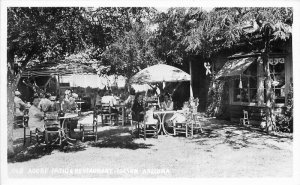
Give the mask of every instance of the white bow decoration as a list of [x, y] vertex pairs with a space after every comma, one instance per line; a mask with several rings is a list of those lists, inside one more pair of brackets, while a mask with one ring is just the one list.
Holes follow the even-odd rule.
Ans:
[[209, 62], [204, 62], [204, 66], [206, 69], [206, 75], [211, 74], [211, 69], [210, 71], [211, 66]]

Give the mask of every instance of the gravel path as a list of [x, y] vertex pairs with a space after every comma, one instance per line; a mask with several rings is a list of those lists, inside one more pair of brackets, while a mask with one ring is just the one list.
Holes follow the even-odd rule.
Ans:
[[66, 148], [62, 149], [40, 150], [36, 151], [39, 155], [30, 156], [25, 160], [26, 152], [14, 161], [9, 162], [8, 166], [8, 170], [10, 177], [18, 178], [21, 177], [291, 177], [293, 170], [292, 160], [293, 156], [292, 146], [293, 140], [291, 134], [273, 135], [267, 135], [261, 132], [251, 129], [230, 124], [229, 122], [212, 119], [202, 118], [205, 132], [192, 138], [165, 136], [159, 135], [158, 139], [154, 139], [150, 138], [145, 140], [131, 137], [128, 127], [109, 127], [101, 128], [99, 134], [99, 139], [96, 143], [91, 141], [80, 143], [73, 150]]

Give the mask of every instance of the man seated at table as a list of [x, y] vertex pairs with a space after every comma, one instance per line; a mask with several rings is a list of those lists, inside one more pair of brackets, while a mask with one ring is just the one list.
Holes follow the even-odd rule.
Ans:
[[117, 101], [114, 96], [113, 96], [111, 91], [110, 90], [106, 92], [105, 92], [104, 96], [101, 99], [101, 104], [105, 104], [111, 106], [111, 109], [112, 113], [118, 113], [118, 110], [114, 107], [117, 103]]
[[49, 99], [51, 96], [51, 94], [49, 93], [43, 94], [45, 93], [41, 93], [41, 99], [38, 106], [41, 110], [41, 111], [46, 112], [50, 111], [51, 107], [53, 106], [53, 102]]
[[145, 109], [143, 99], [143, 95], [141, 93], [137, 93], [135, 97], [135, 98], [132, 108], [131, 107], [132, 113], [132, 120], [138, 122], [140, 122], [144, 120], [144, 113]]

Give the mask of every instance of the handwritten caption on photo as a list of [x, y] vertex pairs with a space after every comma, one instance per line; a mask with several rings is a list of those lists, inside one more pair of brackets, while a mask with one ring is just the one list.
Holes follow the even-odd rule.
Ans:
[[130, 174], [134, 175], [145, 174], [153, 175], [166, 174], [170, 174], [170, 170], [168, 169], [159, 169], [153, 168], [145, 169], [125, 168], [116, 169], [106, 168], [31, 168], [27, 169], [19, 168], [18, 169], [14, 169], [10, 171], [10, 175], [16, 174], [41, 175], [61, 174], [70, 175], [91, 174], [97, 174], [101, 175], [102, 174], [106, 175], [119, 174]]

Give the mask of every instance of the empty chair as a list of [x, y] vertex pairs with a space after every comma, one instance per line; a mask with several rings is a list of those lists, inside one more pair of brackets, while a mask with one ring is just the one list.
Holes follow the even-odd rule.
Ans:
[[[48, 144], [49, 144], [50, 140], [52, 145], [58, 141], [58, 145], [61, 145], [62, 141], [62, 129], [59, 118], [57, 113], [47, 113], [46, 112], [44, 121], [45, 123], [45, 143]], [[55, 136], [57, 137], [55, 141], [52, 141], [53, 137], [53, 135], [57, 135]], [[51, 137], [49, 140], [49, 136]]]
[[96, 142], [97, 140], [97, 133], [98, 123], [98, 119], [97, 110], [95, 109], [93, 113], [92, 118], [93, 118], [91, 123], [88, 123], [80, 124], [80, 128], [82, 135], [82, 140], [84, 143], [85, 138], [88, 137], [94, 137]]
[[240, 118], [240, 123], [244, 125], [248, 124], [249, 125], [250, 124], [248, 115], [248, 111], [244, 110], [243, 111], [243, 118]]
[[113, 122], [118, 123], [118, 112], [114, 111], [113, 107], [109, 104], [101, 104], [100, 111], [101, 118], [102, 124], [103, 127], [105, 123], [109, 123], [109, 125], [113, 125]]

